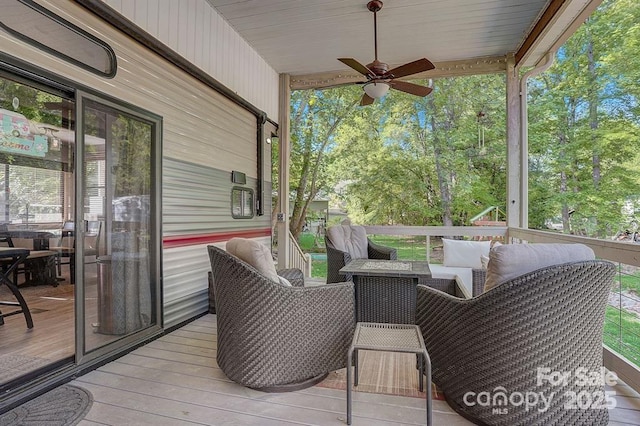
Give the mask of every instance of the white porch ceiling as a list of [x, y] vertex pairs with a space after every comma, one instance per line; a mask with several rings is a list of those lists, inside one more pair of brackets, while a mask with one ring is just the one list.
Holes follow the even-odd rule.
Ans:
[[[568, 37], [567, 29], [574, 31], [574, 20], [582, 21], [602, 0], [384, 0], [384, 7], [378, 14], [378, 55], [380, 60], [394, 67], [425, 56], [441, 69], [445, 63], [450, 68], [456, 64], [488, 64], [496, 59], [503, 62], [507, 54], [519, 51], [541, 17], [550, 23], [540, 31], [536, 42], [531, 43], [531, 49], [520, 50], [523, 65], [536, 65], [548, 50]], [[365, 65], [374, 59], [373, 14], [366, 9], [367, 0], [208, 0], [225, 20], [278, 72], [309, 78], [320, 75], [355, 74], [335, 58], [341, 57], [353, 57]], [[557, 12], [544, 14], [548, 7]]]

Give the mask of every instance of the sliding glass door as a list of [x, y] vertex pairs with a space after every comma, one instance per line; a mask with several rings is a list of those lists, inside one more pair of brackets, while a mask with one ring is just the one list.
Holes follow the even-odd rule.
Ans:
[[158, 202], [159, 198], [159, 158], [160, 120], [150, 114], [84, 94], [79, 103], [81, 107], [83, 172], [78, 186], [83, 188], [76, 201], [81, 207], [81, 222], [76, 242], [78, 255], [75, 263], [81, 270], [84, 294], [82, 307], [83, 319], [82, 324], [84, 345], [82, 357], [114, 350], [114, 345], [125, 345], [140, 338], [139, 333], [149, 333], [159, 329], [160, 294], [159, 279], [159, 255], [160, 251]]
[[[108, 357], [139, 343], [161, 330], [160, 258], [161, 254], [160, 209], [161, 120], [157, 116], [129, 105], [95, 95], [35, 82], [17, 76], [0, 74], [0, 245], [30, 249], [29, 256], [10, 277], [12, 288], [4, 282], [0, 285], [0, 350], [0, 391], [7, 392], [55, 368], [74, 363], [80, 365], [100, 357]], [[23, 298], [30, 314], [21, 313], [16, 303], [15, 288]], [[12, 259], [0, 259], [0, 268], [6, 271]], [[32, 319], [32, 327], [28, 327], [28, 316]]]

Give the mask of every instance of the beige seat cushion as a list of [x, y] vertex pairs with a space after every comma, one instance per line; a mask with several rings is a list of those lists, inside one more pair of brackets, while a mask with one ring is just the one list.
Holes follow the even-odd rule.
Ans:
[[259, 272], [273, 281], [279, 283], [280, 281], [276, 270], [271, 252], [267, 246], [256, 241], [242, 238], [233, 238], [227, 242], [226, 247], [227, 252], [239, 258], [252, 266]]
[[592, 249], [582, 244], [505, 244], [493, 248], [490, 252], [484, 291], [488, 291], [498, 285], [521, 275], [546, 267], [564, 263], [596, 259]]
[[352, 259], [364, 259], [368, 258], [368, 242], [366, 232], [364, 226], [350, 225], [338, 225], [327, 228], [327, 237], [336, 249], [349, 253]]

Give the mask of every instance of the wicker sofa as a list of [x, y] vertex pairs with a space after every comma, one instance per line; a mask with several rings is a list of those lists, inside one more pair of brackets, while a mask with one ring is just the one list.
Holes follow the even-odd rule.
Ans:
[[[604, 396], [604, 386], [600, 384], [580, 385], [575, 374], [580, 367], [588, 374], [599, 374], [603, 363], [603, 326], [605, 310], [615, 271], [615, 265], [605, 261], [590, 260], [545, 267], [508, 280], [470, 300], [464, 300], [425, 286], [418, 286], [417, 295], [416, 323], [420, 326], [432, 364], [432, 379], [443, 392], [450, 406], [463, 416], [479, 425], [607, 425], [608, 409], [586, 408], [565, 409], [571, 395], [584, 392], [593, 398]], [[528, 393], [553, 397], [546, 409], [542, 406], [528, 407], [509, 403], [503, 396]], [[538, 384], [538, 368], [546, 368], [548, 372], [568, 372], [570, 377], [567, 383], [553, 384], [543, 378]], [[477, 398], [480, 393], [490, 395], [489, 404], [479, 404]]]
[[352, 282], [313, 287], [304, 287], [299, 273], [291, 270], [285, 272], [291, 279], [291, 286], [284, 285], [269, 278], [241, 259], [215, 246], [207, 246], [211, 263], [217, 322], [217, 363], [224, 373], [233, 381], [248, 387], [265, 391], [290, 391], [313, 385], [323, 378], [329, 372], [345, 367], [347, 355], [355, 327], [354, 290]]

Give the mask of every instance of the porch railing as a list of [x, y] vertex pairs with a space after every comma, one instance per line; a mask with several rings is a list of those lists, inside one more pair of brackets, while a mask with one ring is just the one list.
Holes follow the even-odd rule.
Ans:
[[422, 246], [417, 249], [423, 252], [426, 259], [432, 261], [434, 248], [432, 242], [434, 237], [465, 237], [473, 239], [499, 238], [509, 243], [581, 243], [590, 247], [598, 258], [615, 262], [618, 267], [618, 277], [612, 290], [605, 320], [605, 339], [617, 348], [604, 345], [605, 367], [614, 372], [626, 383], [637, 391], [640, 391], [640, 370], [637, 366], [640, 362], [640, 356], [628, 358], [619, 352], [640, 353], [640, 312], [628, 312], [625, 307], [634, 305], [640, 307], [640, 297], [624, 289], [636, 283], [640, 289], [640, 244], [575, 236], [554, 232], [508, 227], [479, 226], [469, 227], [461, 226], [447, 227], [429, 226], [425, 227], [401, 226], [366, 226], [367, 235], [404, 236], [426, 237]]
[[414, 236], [418, 237], [425, 236], [425, 241], [424, 252], [427, 260], [432, 261], [433, 248], [432, 245], [432, 237], [445, 237], [449, 238], [462, 237], [469, 237], [473, 239], [495, 239], [506, 240], [508, 228], [503, 226], [402, 226], [364, 226], [368, 235]]
[[288, 266], [290, 268], [297, 268], [303, 271], [305, 277], [311, 277], [311, 258], [309, 254], [303, 252], [301, 248], [291, 232], [289, 230], [288, 235], [290, 247], [289, 253]]

